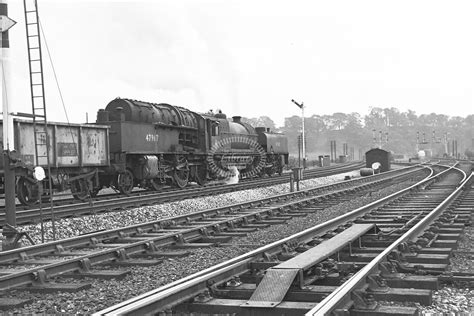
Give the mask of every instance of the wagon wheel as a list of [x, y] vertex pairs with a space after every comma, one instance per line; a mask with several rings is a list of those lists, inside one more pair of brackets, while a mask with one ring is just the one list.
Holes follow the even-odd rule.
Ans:
[[124, 173], [120, 173], [117, 178], [117, 186], [120, 192], [123, 194], [127, 195], [131, 193], [134, 186], [133, 180], [134, 178], [132, 172], [127, 169]]
[[179, 157], [175, 167], [173, 171], [173, 182], [180, 188], [184, 188], [188, 184], [189, 178], [189, 174], [190, 172], [188, 163], [185, 157]]
[[82, 201], [86, 200], [89, 196], [88, 187], [86, 181], [83, 179], [80, 179], [72, 181], [71, 186], [71, 191], [74, 198], [78, 200]]
[[204, 166], [198, 166], [196, 172], [195, 177], [196, 183], [202, 186], [207, 182], [207, 170], [206, 166], [202, 165]]
[[[38, 201], [38, 185], [37, 183], [33, 183], [29, 181], [24, 177], [20, 177], [17, 184], [17, 196], [19, 200], [23, 205], [30, 206], [36, 204]], [[40, 185], [42, 185], [41, 182]]]
[[94, 190], [90, 191], [90, 196], [94, 198], [97, 197], [98, 194], [101, 189], [102, 188], [95, 188], [97, 189], [92, 189]]

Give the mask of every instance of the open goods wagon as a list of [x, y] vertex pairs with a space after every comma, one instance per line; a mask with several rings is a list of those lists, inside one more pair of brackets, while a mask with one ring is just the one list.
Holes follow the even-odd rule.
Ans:
[[[33, 122], [26, 120], [14, 120], [14, 136], [15, 142], [14, 147], [18, 158], [16, 162], [17, 184], [16, 190], [18, 199], [24, 204], [33, 204], [39, 199], [37, 181], [33, 176], [34, 167], [41, 166], [46, 170], [46, 178], [43, 182], [44, 193], [49, 194], [48, 176], [52, 179], [53, 190], [60, 191], [71, 189], [73, 195], [79, 198], [88, 191], [92, 194], [96, 194], [100, 190], [99, 183], [99, 172], [109, 167], [109, 139], [108, 126], [85, 124], [73, 124], [49, 122], [47, 134], [43, 125], [37, 125], [37, 132], [35, 133]], [[3, 155], [0, 157], [0, 191], [4, 193], [3, 162]], [[48, 175], [48, 160], [46, 152], [47, 140], [49, 144], [49, 162], [52, 172]], [[3, 122], [0, 121], [0, 142], [3, 147]], [[38, 151], [38, 165], [36, 165], [36, 151]], [[35, 149], [35, 136], [38, 141]]]

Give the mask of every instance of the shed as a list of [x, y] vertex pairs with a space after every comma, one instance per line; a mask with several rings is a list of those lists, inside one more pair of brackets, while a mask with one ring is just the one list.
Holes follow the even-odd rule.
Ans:
[[380, 168], [380, 172], [382, 172], [389, 171], [391, 167], [390, 168], [391, 153], [382, 149], [376, 148], [374, 148], [368, 151], [367, 151], [365, 155], [366, 159], [366, 167], [368, 168], [372, 168], [372, 165], [377, 162], [381, 164]]

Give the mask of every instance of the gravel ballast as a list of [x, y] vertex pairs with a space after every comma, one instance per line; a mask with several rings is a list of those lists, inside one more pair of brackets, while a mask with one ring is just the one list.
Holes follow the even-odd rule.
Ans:
[[[244, 237], [231, 239], [232, 246], [192, 249], [189, 256], [181, 258], [168, 258], [158, 265], [149, 267], [97, 267], [101, 269], [129, 270], [132, 273], [121, 280], [105, 280], [85, 279], [93, 285], [90, 289], [76, 293], [44, 294], [30, 293], [26, 291], [16, 291], [8, 293], [8, 297], [32, 298], [34, 302], [23, 308], [9, 311], [11, 313], [23, 314], [44, 313], [89, 314], [151, 290], [221, 262], [228, 260], [251, 250], [280, 239], [338, 216], [408, 186], [414, 182], [407, 181], [372, 193], [357, 199], [339, 204], [314, 213], [302, 218], [295, 218], [282, 225], [277, 225], [251, 233]], [[289, 184], [266, 188], [256, 189], [159, 205], [119, 212], [58, 221], [57, 226], [64, 238], [103, 228], [107, 229], [194, 212], [207, 208], [222, 206], [282, 193], [289, 191]], [[441, 289], [434, 294], [434, 300], [448, 306], [457, 299], [459, 308], [472, 307], [472, 290], [459, 289], [459, 291]], [[301, 188], [323, 185], [344, 179], [345, 175], [357, 176], [357, 172], [304, 181], [300, 184]], [[36, 232], [36, 241], [41, 236], [38, 232], [39, 226], [31, 226], [27, 228]], [[79, 282], [72, 279], [57, 279], [56, 282]], [[426, 308], [426, 312], [433, 312], [438, 307], [434, 306]]]
[[[75, 218], [68, 218], [58, 219], [55, 221], [56, 235], [56, 239], [63, 239], [101, 230], [108, 230], [131, 225], [154, 221], [186, 214], [207, 209], [221, 207], [251, 200], [255, 200], [279, 194], [291, 192], [289, 184], [281, 184], [263, 188], [245, 190], [213, 196], [201, 197], [151, 206], [147, 206], [133, 209], [83, 216]], [[354, 177], [360, 176], [358, 171], [354, 171], [331, 176], [306, 180], [300, 182], [300, 189], [303, 190], [309, 188], [326, 185], [343, 180], [345, 176]], [[20, 229], [27, 232], [36, 243], [41, 243], [41, 224], [34, 225], [23, 225]], [[52, 241], [52, 224], [49, 222], [44, 222], [45, 241]]]

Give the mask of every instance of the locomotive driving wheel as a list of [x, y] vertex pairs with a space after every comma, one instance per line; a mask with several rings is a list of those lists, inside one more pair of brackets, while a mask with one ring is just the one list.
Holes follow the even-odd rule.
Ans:
[[149, 182], [148, 187], [153, 190], [158, 191], [162, 188], [162, 184], [161, 186], [158, 179], [150, 179]]
[[186, 158], [184, 157], [178, 157], [173, 172], [173, 182], [180, 188], [184, 188], [188, 184], [190, 171], [188, 163]]
[[[24, 177], [20, 177], [17, 184], [17, 196], [20, 202], [24, 205], [30, 206], [36, 204], [38, 201], [39, 189], [38, 191], [38, 184], [30, 181]], [[39, 185], [42, 185], [41, 182]]]
[[126, 194], [127, 195], [131, 193], [134, 185], [133, 181], [134, 179], [133, 175], [131, 171], [127, 169], [124, 173], [120, 173], [117, 177], [117, 187], [122, 194]]
[[207, 179], [207, 170], [206, 166], [202, 165], [204, 166], [198, 166], [196, 171], [195, 178], [197, 184], [201, 185], [201, 186], [205, 184]]

